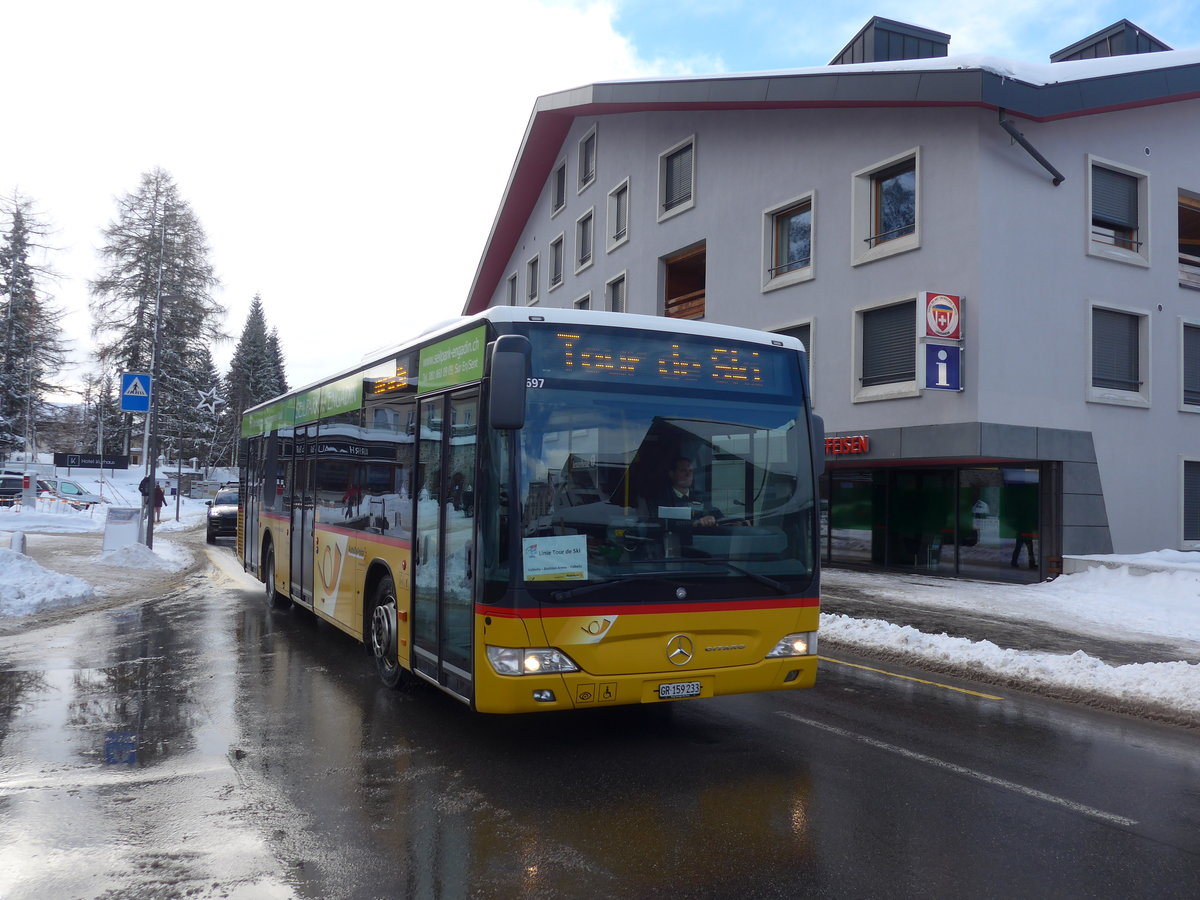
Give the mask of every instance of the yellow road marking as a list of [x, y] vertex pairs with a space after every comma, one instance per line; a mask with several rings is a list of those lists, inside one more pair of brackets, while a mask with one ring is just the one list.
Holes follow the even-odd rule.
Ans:
[[937, 682], [906, 676], [880, 669], [847, 662], [823, 656], [818, 656], [819, 661], [837, 664], [888, 676], [895, 678], [938, 687], [948, 690], [991, 700], [1002, 700], [1002, 697], [960, 688]]

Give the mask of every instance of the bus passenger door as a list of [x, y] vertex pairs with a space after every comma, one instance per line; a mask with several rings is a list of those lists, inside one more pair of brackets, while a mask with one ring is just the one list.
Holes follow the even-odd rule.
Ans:
[[475, 568], [474, 499], [478, 395], [474, 390], [421, 401], [419, 408], [420, 440], [418, 445], [417, 510], [415, 530], [416, 565], [413, 587], [414, 669], [464, 698], [471, 698]]
[[308, 443], [315, 430], [315, 425], [308, 428], [297, 428], [295, 434], [291, 492], [290, 529], [290, 555], [289, 566], [291, 591], [294, 598], [300, 598], [304, 605], [311, 607], [313, 600], [312, 582], [313, 559], [313, 526], [314, 512], [311, 463], [308, 453]]

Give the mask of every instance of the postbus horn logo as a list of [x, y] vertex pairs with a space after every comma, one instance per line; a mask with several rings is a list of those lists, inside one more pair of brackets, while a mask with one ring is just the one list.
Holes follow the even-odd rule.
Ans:
[[937, 337], [947, 338], [956, 337], [959, 327], [960, 314], [957, 299], [941, 294], [930, 297], [927, 307], [927, 321], [930, 332]]

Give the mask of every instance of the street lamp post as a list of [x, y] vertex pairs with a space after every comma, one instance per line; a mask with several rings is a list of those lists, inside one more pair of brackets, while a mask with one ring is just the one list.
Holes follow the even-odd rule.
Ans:
[[146, 510], [145, 544], [148, 549], [153, 549], [153, 535], [155, 514], [157, 507], [155, 494], [157, 486], [156, 476], [158, 447], [157, 421], [158, 415], [158, 400], [161, 388], [159, 382], [159, 359], [163, 294], [161, 288], [161, 267], [160, 278], [157, 292], [151, 374], [151, 393], [147, 447], [148, 465], [148, 484]]

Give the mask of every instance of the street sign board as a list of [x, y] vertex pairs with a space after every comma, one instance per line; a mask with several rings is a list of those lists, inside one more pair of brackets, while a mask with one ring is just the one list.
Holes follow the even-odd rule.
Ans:
[[121, 388], [120, 409], [124, 412], [148, 412], [150, 407], [151, 375], [143, 373], [123, 373], [121, 377]]
[[128, 469], [129, 465], [129, 457], [125, 455], [106, 454], [102, 456], [94, 453], [54, 453], [54, 466], [59, 467], [76, 468], [74, 467], [87, 468]]

